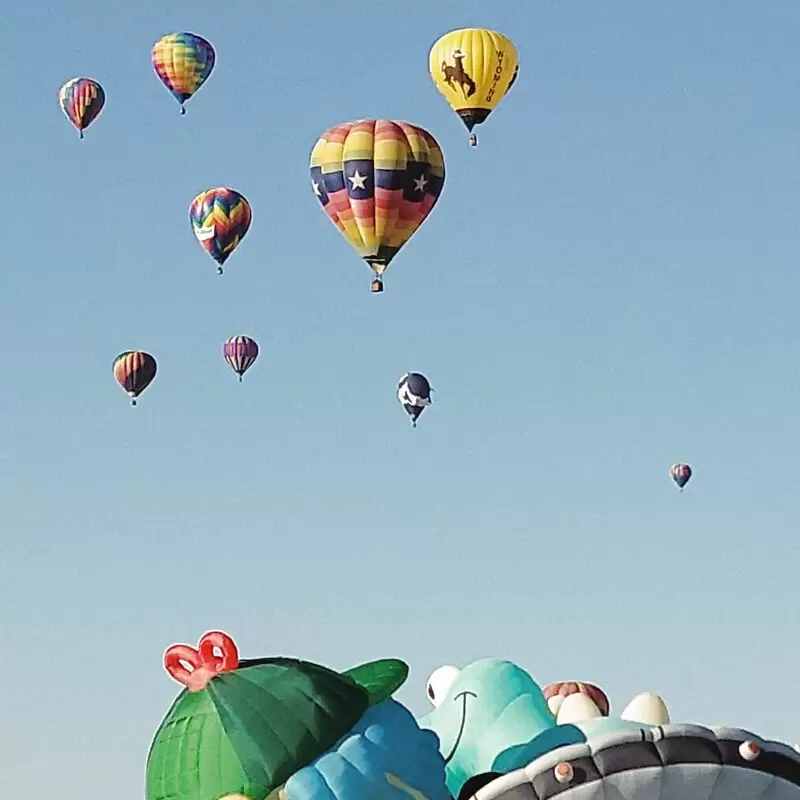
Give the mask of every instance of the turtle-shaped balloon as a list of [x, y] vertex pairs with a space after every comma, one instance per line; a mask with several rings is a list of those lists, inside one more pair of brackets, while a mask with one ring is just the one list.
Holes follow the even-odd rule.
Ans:
[[[404, 796], [408, 779], [415, 782], [413, 789], [429, 800], [448, 798], [444, 782], [444, 766], [434, 734], [420, 730], [409, 711], [389, 698], [407, 678], [408, 666], [397, 658], [373, 661], [340, 673], [315, 663], [284, 657], [240, 660], [234, 641], [226, 634], [215, 630], [202, 636], [197, 648], [177, 644], [165, 651], [164, 664], [170, 675], [187, 687], [175, 701], [158, 729], [147, 759], [146, 800], [263, 800], [273, 793], [282, 800], [297, 800], [316, 793], [315, 782], [331, 784], [324, 765], [338, 775], [343, 768], [330, 762], [332, 748], [341, 742], [345, 763], [360, 746], [363, 762], [376, 762], [369, 778], [372, 796]], [[369, 725], [398, 730], [391, 751], [375, 755]], [[364, 795], [362, 787], [336, 793], [341, 798]], [[357, 722], [367, 720], [362, 744], [349, 740], [361, 735]], [[375, 792], [376, 780], [388, 790]], [[405, 759], [413, 760], [406, 770]]]

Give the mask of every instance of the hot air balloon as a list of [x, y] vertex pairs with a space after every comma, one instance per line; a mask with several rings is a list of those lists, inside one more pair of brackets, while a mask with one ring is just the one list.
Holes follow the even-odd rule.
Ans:
[[692, 475], [692, 470], [688, 464], [674, 464], [669, 471], [670, 476], [682, 492], [684, 487], [688, 482]]
[[224, 358], [229, 365], [238, 375], [241, 383], [244, 374], [255, 362], [259, 353], [259, 348], [257, 342], [253, 339], [247, 336], [237, 336], [229, 338], [224, 344], [223, 349], [223, 354]]
[[215, 63], [215, 51], [211, 44], [205, 39], [193, 33], [182, 32], [165, 35], [157, 41], [152, 49], [152, 62], [157, 75], [179, 103], [181, 115], [185, 114], [184, 104], [205, 82], [213, 70]]
[[496, 31], [486, 29], [468, 28], [453, 31], [442, 36], [432, 47], [429, 57], [429, 67], [431, 76], [435, 85], [471, 133], [470, 143], [473, 147], [477, 145], [477, 136], [472, 132], [475, 125], [483, 123], [511, 88], [518, 75], [519, 61], [517, 50], [511, 41]]
[[375, 274], [370, 286], [373, 292], [383, 292], [382, 275], [397, 254], [431, 212], [442, 191], [445, 174], [443, 153], [433, 136], [423, 129], [403, 121], [369, 119], [337, 125], [323, 134], [312, 150], [310, 164], [312, 187], [326, 214]]
[[115, 378], [120, 385], [132, 399], [132, 405], [137, 406], [136, 398], [147, 388], [156, 376], [157, 368], [156, 362], [152, 355], [141, 351], [125, 351], [116, 357], [113, 364], [113, 373]]
[[206, 190], [195, 197], [190, 206], [189, 214], [195, 236], [205, 250], [218, 264], [218, 274], [223, 274], [222, 266], [247, 233], [251, 223], [252, 213], [249, 203], [241, 194], [229, 188], [221, 187]]
[[82, 77], [76, 77], [67, 81], [59, 90], [59, 103], [64, 113], [79, 133], [81, 140], [84, 136], [83, 131], [98, 117], [104, 107], [105, 95], [103, 88], [98, 82], [90, 78]]
[[398, 383], [398, 389], [397, 396], [404, 409], [411, 418], [413, 428], [417, 426], [417, 420], [426, 406], [430, 405], [431, 401], [430, 395], [431, 388], [426, 377], [419, 373], [413, 372], [404, 374]]

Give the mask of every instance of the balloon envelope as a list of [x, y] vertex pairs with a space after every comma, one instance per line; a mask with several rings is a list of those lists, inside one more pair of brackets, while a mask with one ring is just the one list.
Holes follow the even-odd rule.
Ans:
[[313, 148], [310, 161], [312, 187], [324, 211], [349, 243], [377, 276], [381, 276], [402, 247], [407, 243], [433, 209], [442, 191], [445, 174], [443, 153], [433, 136], [424, 129], [406, 122], [381, 119], [369, 119], [337, 125], [323, 134]]
[[195, 237], [203, 248], [219, 266], [218, 273], [222, 273], [221, 267], [243, 239], [249, 229], [253, 217], [249, 202], [238, 192], [225, 186], [206, 190], [195, 197], [190, 206], [189, 215]]
[[398, 399], [406, 412], [411, 418], [412, 422], [416, 428], [416, 421], [426, 406], [430, 405], [431, 401], [430, 396], [431, 388], [426, 377], [420, 373], [405, 373], [398, 382]]
[[157, 368], [156, 362], [152, 355], [142, 351], [125, 351], [116, 357], [113, 364], [113, 375], [122, 388], [134, 401], [150, 384], [156, 376]]
[[687, 464], [675, 464], [670, 469], [670, 476], [681, 490], [688, 482], [692, 475], [691, 467]]
[[253, 339], [247, 336], [237, 336], [227, 339], [223, 347], [223, 355], [227, 363], [239, 376], [240, 381], [247, 370], [251, 367], [258, 357], [259, 351], [257, 342]]
[[519, 68], [519, 57], [515, 46], [507, 37], [496, 31], [479, 28], [466, 28], [452, 31], [441, 37], [433, 46], [429, 55], [429, 68], [432, 79], [437, 88], [470, 131], [478, 124], [482, 124], [510, 90], [517, 77]]
[[214, 49], [210, 43], [202, 37], [188, 32], [180, 32], [166, 35], [157, 41], [152, 48], [152, 63], [156, 73], [160, 79], [180, 104], [182, 113], [184, 104], [205, 82], [213, 70], [216, 58]]
[[101, 85], [93, 79], [84, 77], [77, 77], [69, 80], [59, 89], [59, 103], [64, 113], [83, 138], [83, 132], [99, 115], [105, 105], [105, 93]]

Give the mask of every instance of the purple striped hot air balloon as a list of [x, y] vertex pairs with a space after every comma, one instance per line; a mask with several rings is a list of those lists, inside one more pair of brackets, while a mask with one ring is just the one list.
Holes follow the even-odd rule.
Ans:
[[227, 339], [223, 347], [223, 355], [229, 366], [238, 374], [240, 383], [244, 374], [253, 364], [257, 359], [259, 352], [259, 348], [257, 342], [253, 339], [247, 336], [237, 336]]

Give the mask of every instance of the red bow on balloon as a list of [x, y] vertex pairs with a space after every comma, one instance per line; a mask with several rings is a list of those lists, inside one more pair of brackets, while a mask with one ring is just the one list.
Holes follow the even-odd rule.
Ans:
[[203, 690], [215, 675], [236, 670], [239, 662], [238, 650], [232, 638], [220, 631], [209, 631], [200, 639], [197, 648], [183, 644], [176, 644], [167, 649], [164, 656], [164, 667], [171, 677], [188, 688], [189, 692], [198, 692]]

